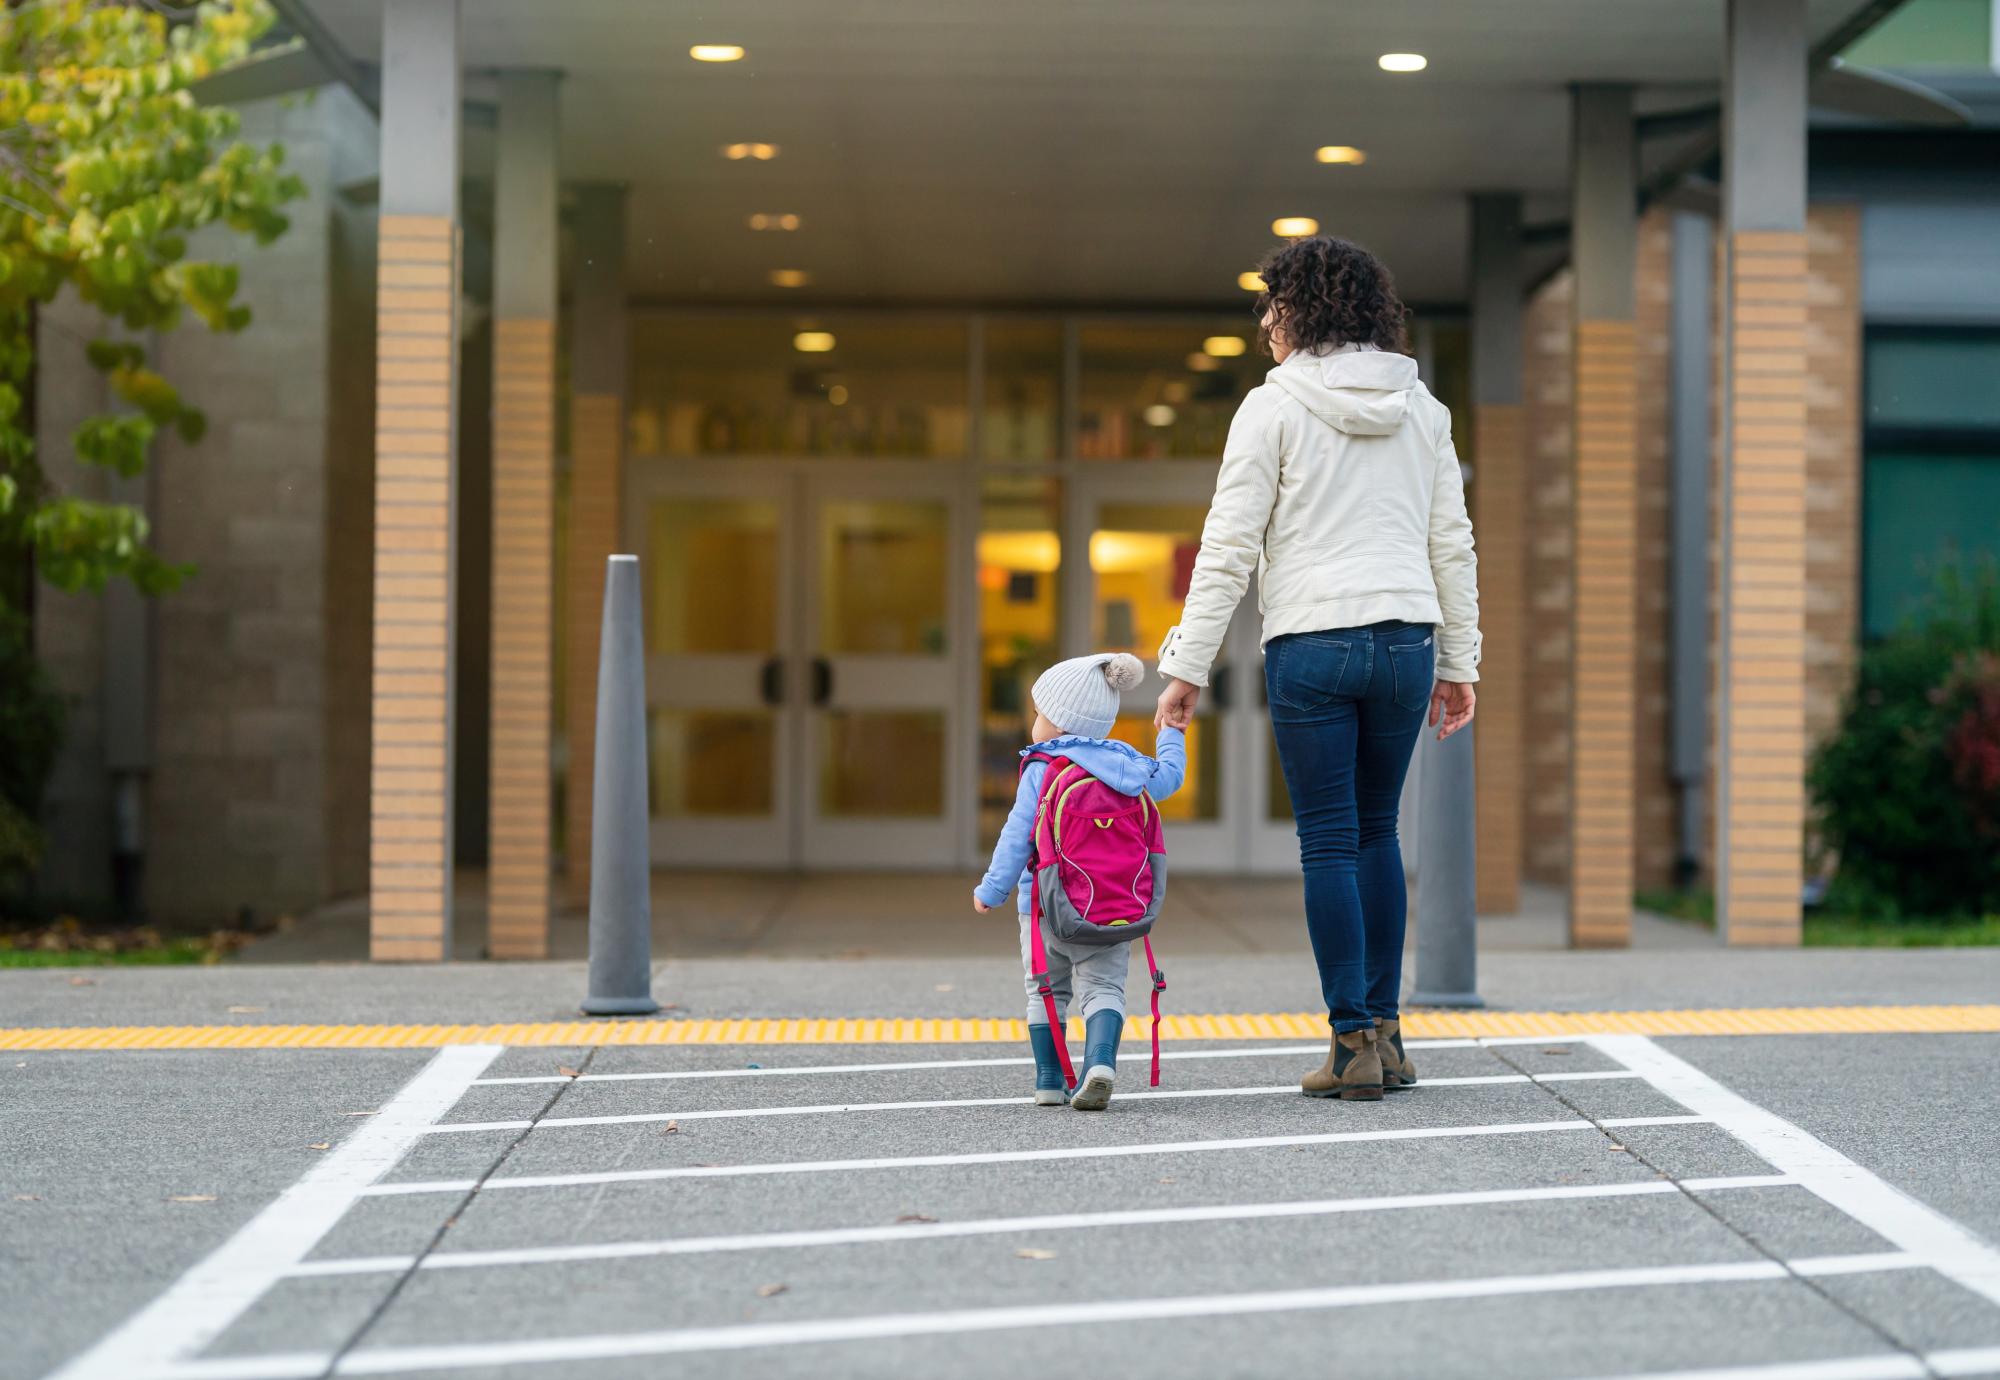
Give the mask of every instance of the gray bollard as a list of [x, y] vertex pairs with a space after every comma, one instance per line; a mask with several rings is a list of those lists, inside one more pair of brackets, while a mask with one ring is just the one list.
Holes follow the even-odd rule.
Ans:
[[593, 792], [589, 929], [589, 992], [580, 1009], [589, 1015], [645, 1015], [660, 1010], [651, 993], [651, 936], [645, 683], [638, 559], [631, 554], [608, 557], [600, 639]]
[[1475, 1008], [1485, 1005], [1477, 991], [1475, 872], [1476, 848], [1473, 725], [1468, 725], [1441, 743], [1432, 739], [1421, 744], [1428, 757], [1420, 780], [1417, 945], [1414, 991], [1410, 999], [1414, 1005]]

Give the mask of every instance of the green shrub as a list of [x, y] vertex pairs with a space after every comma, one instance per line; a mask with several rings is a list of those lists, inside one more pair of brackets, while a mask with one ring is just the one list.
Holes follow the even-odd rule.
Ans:
[[2000, 910], [2000, 730], [2000, 574], [1989, 561], [1970, 573], [1947, 569], [1923, 608], [1897, 631], [1864, 649], [1838, 731], [1817, 751], [1808, 776], [1823, 839], [1838, 855], [1837, 893], [1854, 909], [1880, 915], [1975, 915]]
[[36, 822], [61, 737], [64, 705], [33, 655], [24, 619], [0, 608], [0, 895], [18, 886], [39, 860], [43, 838]]

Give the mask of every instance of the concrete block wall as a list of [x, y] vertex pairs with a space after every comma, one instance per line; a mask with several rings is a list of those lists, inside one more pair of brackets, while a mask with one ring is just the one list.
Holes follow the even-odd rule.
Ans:
[[355, 310], [353, 282], [342, 281], [364, 215], [344, 203], [339, 187], [375, 158], [374, 122], [343, 88], [326, 88], [314, 95], [257, 102], [242, 109], [245, 138], [280, 141], [310, 195], [288, 208], [291, 229], [268, 248], [211, 233], [192, 247], [240, 264], [240, 296], [255, 312], [250, 328], [231, 337], [188, 326], [162, 339], [157, 353], [162, 371], [210, 414], [209, 434], [196, 446], [165, 440], [156, 451], [153, 484], [156, 541], [166, 558], [194, 563], [198, 574], [155, 606], [154, 710], [147, 899], [157, 919], [198, 923], [226, 921], [245, 908], [267, 915], [307, 908], [331, 895], [336, 870], [329, 837], [330, 793], [353, 768], [351, 745], [336, 764], [330, 726], [352, 675], [366, 676], [364, 641], [357, 669], [335, 654], [346, 572], [331, 550], [334, 539], [347, 540], [349, 492], [368, 475], [368, 440], [351, 425], [368, 400], [352, 378], [354, 362], [334, 350], [339, 324]]

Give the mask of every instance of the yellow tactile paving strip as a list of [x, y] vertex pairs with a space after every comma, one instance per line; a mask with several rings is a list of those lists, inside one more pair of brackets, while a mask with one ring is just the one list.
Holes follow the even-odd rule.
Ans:
[[[113, 1026], [0, 1029], [0, 1051], [104, 1050], [414, 1048], [487, 1043], [526, 1047], [573, 1046], [936, 1044], [1017, 1042], [1026, 1039], [1021, 1019], [920, 1018], [752, 1018], [748, 1019], [606, 1020], [473, 1024]], [[1595, 1034], [1682, 1036], [1871, 1033], [2000, 1033], [2000, 1004], [1981, 1005], [1836, 1006], [1589, 1012], [1410, 1012], [1403, 1022], [1408, 1038], [1520, 1037], [1555, 1038]], [[1325, 1017], [1314, 1013], [1168, 1015], [1161, 1028], [1165, 1041], [1320, 1039], [1326, 1035]], [[1128, 1038], [1147, 1038], [1150, 1021], [1137, 1016], [1128, 1022]]]

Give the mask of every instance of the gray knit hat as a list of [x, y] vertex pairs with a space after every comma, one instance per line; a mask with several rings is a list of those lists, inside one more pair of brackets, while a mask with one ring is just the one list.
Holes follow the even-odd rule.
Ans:
[[1144, 668], [1137, 657], [1128, 653], [1097, 653], [1060, 662], [1046, 670], [1035, 682], [1030, 695], [1040, 713], [1064, 732], [1094, 738], [1108, 738], [1118, 713], [1121, 691], [1140, 684]]

